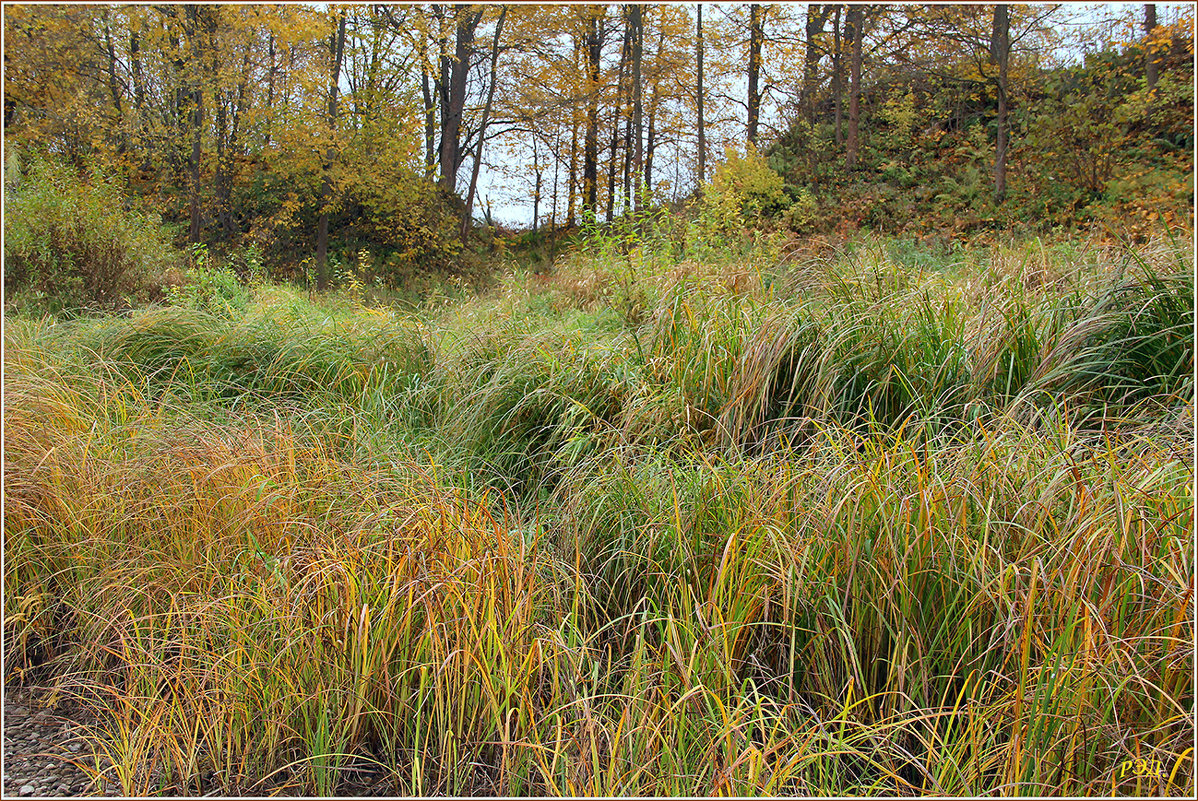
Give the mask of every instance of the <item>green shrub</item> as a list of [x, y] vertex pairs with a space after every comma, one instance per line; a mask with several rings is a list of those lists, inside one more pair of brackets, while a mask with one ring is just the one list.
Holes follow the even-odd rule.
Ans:
[[782, 214], [782, 219], [788, 228], [797, 233], [809, 233], [813, 231], [817, 220], [818, 210], [818, 203], [813, 195], [807, 189], [800, 187], [787, 187], [787, 192], [791, 199], [789, 207]]
[[[186, 270], [184, 283], [168, 288], [168, 301], [173, 305], [219, 313], [229, 314], [244, 311], [249, 301], [250, 293], [240, 282], [232, 269], [227, 266], [213, 267], [206, 246], [197, 245], [192, 248], [193, 265]], [[252, 254], [246, 257], [252, 268], [254, 258]]]
[[68, 167], [42, 155], [34, 155], [23, 165], [10, 160], [9, 181], [5, 188], [6, 212], [4, 222], [5, 285], [11, 309], [36, 313], [71, 311], [86, 308], [112, 308], [153, 300], [161, 294], [161, 275], [178, 259], [157, 216], [134, 209], [113, 181], [95, 171], [84, 179]]
[[710, 186], [705, 194], [718, 203], [727, 197], [747, 219], [774, 215], [785, 209], [788, 205], [782, 177], [771, 169], [764, 158], [751, 147], [743, 156], [730, 146], [725, 152], [725, 161], [716, 167]]

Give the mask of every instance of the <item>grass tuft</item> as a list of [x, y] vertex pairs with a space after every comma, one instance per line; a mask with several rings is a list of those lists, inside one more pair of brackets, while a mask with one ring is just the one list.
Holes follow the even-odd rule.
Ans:
[[[1187, 795], [1193, 788], [1193, 280], [1176, 272], [1177, 252], [1157, 247], [1115, 263], [1111, 253], [1021, 246], [935, 258], [868, 240], [765, 270], [760, 255], [698, 265], [655, 253], [621, 296], [605, 296], [577, 275], [510, 276], [486, 296], [405, 312], [312, 302], [283, 288], [260, 288], [240, 312], [151, 307], [115, 317], [7, 321], [5, 333], [5, 681], [32, 684], [95, 709], [93, 773], [125, 794], [780, 795]], [[574, 257], [610, 277], [626, 253]]]

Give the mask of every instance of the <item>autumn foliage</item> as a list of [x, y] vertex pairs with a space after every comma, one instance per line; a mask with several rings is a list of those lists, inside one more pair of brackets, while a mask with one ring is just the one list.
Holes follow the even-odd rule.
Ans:
[[776, 4], [739, 5], [5, 5], [3, 681], [30, 701], [85, 720], [76, 751], [38, 754], [79, 764], [96, 794], [132, 796], [1194, 796], [1194, 486], [1193, 11], [1177, 6]]

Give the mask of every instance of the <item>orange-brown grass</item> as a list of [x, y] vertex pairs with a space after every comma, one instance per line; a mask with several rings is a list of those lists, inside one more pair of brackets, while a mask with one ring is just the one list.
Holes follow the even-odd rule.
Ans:
[[[533, 626], [552, 584], [530, 580], [541, 565], [534, 546], [511, 534], [510, 522], [439, 487], [432, 475], [406, 465], [386, 475], [356, 468], [331, 456], [318, 440], [301, 441], [283, 422], [243, 428], [176, 419], [165, 429], [153, 407], [130, 408], [138, 401], [131, 387], [98, 382], [84, 389], [51, 388], [31, 377], [14, 381], [7, 399], [6, 534], [8, 620], [9, 670], [20, 673], [50, 659], [56, 689], [85, 700], [107, 713], [101, 741], [122, 792], [293, 789], [330, 793], [347, 765], [373, 766], [385, 750], [389, 766], [415, 765], [401, 789], [418, 794], [436, 788], [461, 792], [490, 787], [472, 766], [519, 733], [532, 707], [546, 656]], [[25, 405], [26, 391], [40, 395], [43, 403]]]
[[[1193, 775], [1185, 744], [1193, 733], [1189, 476], [1149, 440], [1085, 443], [1064, 421], [1049, 439], [1015, 426], [930, 452], [921, 436], [867, 439], [834, 428], [819, 435], [804, 459], [674, 469], [643, 457], [577, 473], [561, 487], [564, 551], [532, 537], [527, 521], [489, 511], [496, 505], [446, 490], [434, 472], [409, 464], [367, 471], [273, 421], [238, 427], [172, 419], [124, 386], [97, 381], [68, 388], [24, 375], [9, 392], [6, 545], [10, 669], [26, 670], [101, 711], [95, 770], [127, 792], [339, 792], [367, 773], [393, 793], [791, 793], [1178, 792]], [[1141, 755], [1178, 771], [1163, 777], [1118, 776], [1121, 762]], [[44, 402], [26, 409], [30, 391]]]

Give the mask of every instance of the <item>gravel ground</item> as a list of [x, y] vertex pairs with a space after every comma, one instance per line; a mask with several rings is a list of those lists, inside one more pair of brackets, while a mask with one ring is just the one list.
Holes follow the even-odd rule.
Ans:
[[[109, 779], [98, 786], [89, 773], [96, 770], [97, 760], [94, 736], [88, 736], [87, 727], [94, 720], [85, 709], [73, 704], [47, 702], [47, 691], [31, 687], [5, 687], [3, 709], [3, 798], [38, 797], [121, 797], [120, 785], [108, 770]], [[351, 760], [343, 769], [333, 793], [337, 797], [383, 797], [402, 792], [392, 777], [365, 760]], [[245, 789], [252, 795], [293, 795], [295, 790], [285, 785], [272, 784], [266, 787], [254, 786]], [[208, 775], [204, 784], [207, 795], [224, 795]]]
[[[101, 787], [94, 782], [85, 767], [94, 773], [97, 761], [93, 739], [86, 734], [86, 726], [92, 719], [85, 709], [63, 703], [52, 705], [46, 702], [46, 692], [31, 688], [5, 687], [3, 708], [3, 798], [36, 797], [121, 797], [120, 785], [115, 781], [105, 781]], [[346, 766], [335, 791], [335, 796], [382, 796], [396, 793], [398, 789], [384, 773], [366, 764]], [[253, 795], [289, 793], [286, 786], [271, 786], [264, 788], [249, 788]], [[213, 788], [208, 794], [219, 794], [220, 790]]]
[[93, 751], [83, 733], [84, 717], [79, 711], [59, 708], [45, 708], [35, 693], [22, 689], [5, 688], [3, 710], [3, 794], [5, 798], [22, 797], [116, 796], [120, 793], [117, 787], [98, 788], [81, 765], [94, 766]]

